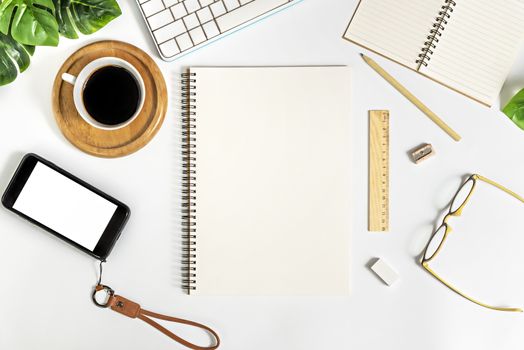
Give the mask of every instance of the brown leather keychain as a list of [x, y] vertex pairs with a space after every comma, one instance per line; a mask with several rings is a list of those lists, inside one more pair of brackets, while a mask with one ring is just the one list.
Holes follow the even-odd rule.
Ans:
[[[217, 333], [209, 327], [199, 323], [152, 312], [141, 308], [139, 304], [116, 294], [113, 289], [105, 285], [101, 284], [102, 266], [102, 262], [100, 265], [100, 276], [97, 284], [92, 293], [92, 299], [95, 304], [102, 308], [108, 308], [131, 318], [137, 318], [147, 323], [177, 342], [193, 350], [213, 350], [218, 348], [220, 344], [220, 339]], [[208, 332], [213, 336], [215, 345], [205, 347], [194, 344], [178, 336], [153, 320], [152, 318], [183, 324], [199, 328]], [[96, 294], [104, 290], [107, 294], [105, 302], [101, 303], [96, 299]]]

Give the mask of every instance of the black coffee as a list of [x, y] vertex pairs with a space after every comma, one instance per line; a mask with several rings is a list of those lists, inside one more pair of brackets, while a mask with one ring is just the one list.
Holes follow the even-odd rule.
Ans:
[[140, 91], [138, 83], [133, 75], [125, 69], [117, 66], [106, 66], [98, 70], [92, 74], [85, 85], [83, 92], [83, 99], [86, 109], [90, 116], [101, 124], [110, 125], [117, 125], [128, 121], [135, 113], [139, 107], [140, 99]]

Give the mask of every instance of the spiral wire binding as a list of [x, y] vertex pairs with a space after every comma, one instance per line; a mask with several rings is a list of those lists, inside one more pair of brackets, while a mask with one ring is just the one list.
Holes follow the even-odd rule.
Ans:
[[436, 47], [444, 30], [453, 11], [457, 3], [453, 0], [445, 0], [445, 2], [438, 14], [436, 21], [433, 25], [431, 30], [424, 43], [424, 47], [422, 48], [417, 60], [415, 62], [418, 64], [417, 69], [418, 70], [423, 66], [428, 66], [428, 63], [431, 59], [431, 55], [433, 54]]
[[196, 194], [196, 172], [195, 168], [196, 156], [196, 133], [195, 129], [196, 117], [196, 91], [196, 74], [188, 72], [181, 74], [182, 120], [183, 129], [182, 134], [182, 210], [182, 258], [183, 262], [182, 271], [182, 287], [189, 294], [191, 291], [196, 289], [196, 212], [195, 206]]

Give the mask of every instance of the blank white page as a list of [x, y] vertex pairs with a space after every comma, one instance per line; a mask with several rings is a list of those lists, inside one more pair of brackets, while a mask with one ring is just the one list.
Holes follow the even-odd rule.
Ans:
[[456, 5], [441, 36], [427, 67], [421, 68], [421, 72], [485, 104], [490, 105], [496, 100], [524, 37], [524, 0], [455, 0]]
[[345, 295], [349, 294], [350, 136], [349, 123], [350, 73], [347, 67], [306, 67], [272, 68], [192, 68], [191, 72], [196, 74], [196, 264], [196, 289], [190, 294], [203, 295]]
[[417, 61], [428, 35], [443, 4], [444, 0], [361, 0], [344, 36], [345, 38], [410, 68], [417, 69]]

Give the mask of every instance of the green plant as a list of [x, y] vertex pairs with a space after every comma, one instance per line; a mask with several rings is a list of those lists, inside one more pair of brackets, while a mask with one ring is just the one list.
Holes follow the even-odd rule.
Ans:
[[36, 46], [58, 46], [60, 35], [72, 39], [78, 38], [78, 32], [87, 35], [92, 34], [120, 15], [121, 11], [116, 0], [0, 0], [0, 85], [5, 85], [15, 80], [19, 72], [21, 73], [30, 65], [30, 58], [33, 54]]
[[503, 112], [519, 127], [524, 130], [524, 89], [522, 89], [511, 99], [503, 109]]

